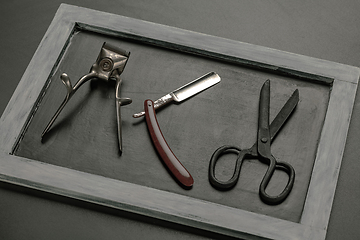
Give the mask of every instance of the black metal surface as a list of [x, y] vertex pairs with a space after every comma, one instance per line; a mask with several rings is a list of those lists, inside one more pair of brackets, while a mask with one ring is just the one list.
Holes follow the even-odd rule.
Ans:
[[[270, 205], [276, 205], [282, 203], [289, 195], [293, 187], [295, 179], [295, 172], [292, 166], [285, 162], [277, 162], [275, 158], [272, 155], [270, 145], [272, 140], [291, 114], [297, 105], [299, 100], [298, 90], [296, 89], [292, 95], [285, 104], [269, 127], [270, 103], [270, 80], [267, 80], [263, 85], [260, 92], [260, 96], [258, 118], [258, 133], [257, 140], [251, 148], [241, 150], [239, 147], [226, 145], [219, 148], [214, 152], [210, 160], [209, 171], [209, 181], [215, 188], [223, 190], [229, 190], [235, 186], [239, 179], [241, 167], [245, 159], [257, 159], [263, 162], [269, 166], [261, 182], [259, 190], [259, 195], [263, 202]], [[233, 175], [228, 181], [221, 181], [216, 178], [215, 173], [216, 164], [220, 157], [228, 153], [233, 153], [237, 154], [236, 164]], [[288, 176], [287, 184], [281, 193], [275, 196], [271, 196], [266, 193], [266, 189], [274, 173], [275, 169], [283, 170]]]

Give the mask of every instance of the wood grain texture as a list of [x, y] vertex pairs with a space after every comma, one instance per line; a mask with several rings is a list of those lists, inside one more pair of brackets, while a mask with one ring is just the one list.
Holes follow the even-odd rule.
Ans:
[[[353, 99], [350, 99], [346, 96], [350, 95], [355, 96], [357, 88], [354, 84], [349, 84], [343, 81], [335, 81], [332, 90], [327, 113], [327, 117], [324, 123], [316, 157], [316, 161], [312, 173], [311, 184], [312, 188], [309, 189], [307, 198], [312, 200], [306, 202], [301, 222], [303, 222], [320, 229], [326, 229], [329, 218], [321, 212], [325, 211], [330, 213], [335, 192], [337, 180], [341, 165], [341, 161], [338, 160], [342, 158], [343, 150], [333, 151], [330, 149], [337, 148], [345, 149], [345, 142], [341, 139], [346, 139], [347, 131], [341, 130], [342, 129], [346, 129], [350, 121], [350, 117], [348, 113], [352, 111]], [[322, 195], [317, 191], [322, 190]], [[332, 174], [331, 178], [328, 174]], [[313, 218], [315, 214], [317, 217]]]
[[[10, 163], [7, 155], [1, 154], [0, 163], [6, 167], [0, 169], [0, 179], [5, 182], [28, 187], [34, 189], [70, 197], [112, 208], [119, 209], [154, 217], [187, 225], [221, 233], [236, 237], [262, 239], [309, 239], [308, 236], [315, 235], [317, 238], [323, 234], [321, 230], [312, 232], [311, 228], [287, 221], [260, 215], [238, 209], [224, 207], [221, 205], [177, 194], [170, 193], [138, 185], [107, 178], [100, 176], [63, 168], [58, 166], [46, 164], [37, 161], [33, 161], [13, 156]], [[244, 231], [238, 232], [239, 223], [244, 224]], [[275, 229], [287, 229], [287, 232], [272, 231]], [[259, 225], [263, 228], [259, 232]]]
[[[324, 239], [339, 171], [360, 72], [358, 68], [253, 45], [128, 18], [63, 4], [58, 11], [22, 78], [0, 120], [1, 180], [7, 182], [115, 208], [138, 213], [233, 236], [251, 239]], [[212, 71], [215, 65], [224, 71], [217, 71], [226, 84], [222, 91], [235, 91], [234, 84], [251, 98], [243, 99], [245, 104], [235, 108], [219, 93], [213, 95], [205, 93], [193, 103], [196, 109], [204, 109], [198, 113], [199, 120], [208, 120], [209, 113], [214, 119], [208, 123], [215, 128], [209, 133], [197, 125], [189, 130], [195, 135], [182, 134], [183, 138], [174, 139], [181, 149], [192, 148], [184, 140], [205, 132], [217, 138], [220, 142], [210, 141], [197, 149], [200, 159], [206, 159], [214, 149], [230, 140], [230, 145], [245, 128], [233, 132], [232, 127], [240, 121], [247, 123], [242, 126], [252, 126], [254, 120], [249, 116], [243, 116], [242, 110], [250, 111], [255, 108], [252, 98], [258, 95], [254, 91], [262, 82], [263, 77], [269, 74], [274, 74], [275, 82], [274, 92], [280, 105], [287, 89], [302, 85], [303, 91], [299, 89], [301, 98], [302, 91], [316, 99], [317, 103], [306, 101], [306, 94], [299, 104], [300, 114], [293, 116], [299, 124], [295, 130], [301, 132], [312, 119], [308, 116], [325, 114], [322, 125], [309, 130], [318, 132], [320, 138], [315, 137], [315, 154], [304, 155], [300, 163], [291, 163], [298, 172], [303, 163], [312, 158], [314, 164], [309, 173], [308, 168], [300, 171], [309, 175], [310, 183], [299, 182], [298, 186], [307, 188], [299, 221], [291, 221], [262, 213], [223, 204], [227, 197], [222, 194], [216, 195], [212, 202], [196, 197], [196, 190], [187, 197], [179, 190], [172, 192], [139, 183], [131, 183], [119, 179], [116, 172], [103, 171], [108, 175], [104, 176], [96, 172], [103, 169], [83, 169], [77, 170], [68, 165], [63, 167], [51, 159], [40, 160], [10, 155], [17, 140], [24, 137], [22, 141], [37, 142], [36, 133], [28, 135], [30, 131], [41, 127], [31, 127], [41, 112], [41, 105], [36, 105], [41, 99], [45, 105], [56, 105], [57, 96], [42, 95], [42, 89], [58, 92], [53, 80], [49, 86], [47, 81], [52, 78], [56, 79], [62, 63], [75, 26], [79, 26], [83, 30], [91, 30], [106, 35], [171, 49], [176, 52], [186, 52], [217, 60], [211, 64], [207, 59], [201, 66], [201, 70]], [[297, 134], [284, 127], [281, 133], [282, 138], [277, 139], [273, 150], [278, 156], [287, 158], [306, 149], [301, 143], [308, 140], [301, 135], [289, 141], [289, 137]], [[156, 79], [156, 72], [169, 73], [177, 67], [154, 69], [149, 73], [143, 69], [128, 65], [124, 76], [124, 84], [134, 72], [136, 77], [147, 74], [150, 79]], [[150, 91], [149, 98], [159, 97], [158, 86], [155, 81], [151, 81], [132, 93], [141, 97], [150, 85], [155, 87]], [[51, 144], [58, 137], [65, 139], [70, 136], [61, 135], [72, 129], [72, 121], [64, 123], [47, 143]], [[191, 66], [201, 59], [195, 58], [185, 64], [189, 69], [183, 73], [185, 83], [192, 79], [198, 65]], [[110, 133], [117, 132], [111, 128], [98, 132], [105, 134], [109, 142], [113, 142], [115, 146], [109, 145], [103, 150], [111, 153], [117, 146]], [[227, 105], [236, 112], [229, 113], [220, 107], [209, 110], [207, 103], [214, 103], [215, 98], [220, 106]], [[137, 131], [126, 133], [126, 123], [123, 134], [142, 136], [144, 128], [140, 124], [136, 125]], [[86, 106], [99, 106], [97, 100], [102, 98], [99, 90], [99, 96], [87, 102]], [[74, 65], [70, 71], [74, 79], [83, 72]], [[168, 80], [170, 90], [180, 85], [176, 78]], [[176, 111], [172, 110], [171, 114], [192, 108], [181, 103]], [[326, 83], [321, 86], [317, 84], [316, 90], [306, 84], [315, 85], [307, 80]], [[184, 122], [192, 115], [177, 115], [179, 122]], [[129, 109], [129, 116], [141, 109], [140, 105], [133, 104], [137, 109]], [[88, 92], [84, 90], [83, 95], [79, 95], [78, 104], [82, 102]], [[91, 146], [87, 149], [80, 149], [78, 154], [92, 152]], [[72, 106], [74, 113], [69, 109], [68, 116], [76, 116], [76, 106]], [[284, 142], [292, 152], [284, 152], [281, 147]], [[245, 71], [236, 64], [254, 67]], [[33, 149], [24, 147], [26, 154], [33, 154]], [[247, 141], [238, 139], [240, 145], [246, 147]], [[171, 112], [161, 111], [165, 120]], [[178, 129], [179, 125], [166, 125], [170, 129]], [[318, 106], [325, 102], [329, 104], [325, 109]], [[234, 92], [234, 102], [239, 103], [237, 96]], [[197, 177], [203, 181], [201, 170]], [[99, 107], [83, 113], [95, 112]], [[90, 65], [95, 60], [89, 55]], [[236, 74], [241, 81], [232, 79]], [[30, 114], [38, 108], [37, 115]], [[68, 164], [78, 163], [69, 159]], [[101, 157], [95, 154], [92, 158], [98, 159]], [[300, 115], [307, 112], [308, 118]], [[330, 95], [325, 91], [331, 87]], [[24, 129], [28, 130], [23, 137], [22, 134]], [[81, 66], [91, 66], [84, 62]], [[90, 131], [84, 136], [92, 136]], [[194, 169], [202, 166], [194, 164]], [[320, 91], [324, 95], [316, 96]], [[97, 166], [103, 166], [99, 160]], [[250, 173], [257, 173], [249, 168]], [[158, 84], [163, 84], [164, 78]], [[288, 77], [293, 78], [289, 83]], [[103, 85], [99, 88], [108, 88]]]
[[[63, 49], [66, 45], [70, 35], [73, 30], [74, 23], [69, 21], [63, 22], [62, 10], [59, 9], [43, 38], [23, 75], [22, 79], [30, 79], [26, 81], [20, 81], [18, 86], [4, 111], [1, 119], [0, 120], [0, 131], [2, 132], [2, 136], [0, 140], [0, 148], [10, 153], [12, 146], [23, 130], [26, 126], [26, 122], [29, 116], [29, 112], [34, 106], [34, 104], [38, 99], [43, 87], [31, 87], [34, 86], [44, 86], [47, 80], [53, 71], [56, 64], [61, 58]], [[7, 131], [5, 130], [15, 123], [18, 127], [12, 131]], [[18, 103], [16, 111], [13, 111], [13, 106]], [[32, 81], [29, 87], [30, 83], [28, 81]]]

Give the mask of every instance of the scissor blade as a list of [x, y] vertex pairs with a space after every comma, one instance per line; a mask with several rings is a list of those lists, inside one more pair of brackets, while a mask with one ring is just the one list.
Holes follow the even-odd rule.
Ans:
[[271, 155], [270, 145], [271, 141], [269, 122], [270, 97], [270, 80], [267, 80], [263, 85], [261, 89], [260, 95], [259, 108], [258, 131], [258, 152], [261, 156], [266, 157], [270, 157]]
[[297, 106], [299, 99], [299, 93], [298, 89], [296, 89], [280, 111], [277, 115], [272, 122], [270, 126], [270, 135], [271, 141], [273, 140], [278, 132], [292, 113], [296, 106]]

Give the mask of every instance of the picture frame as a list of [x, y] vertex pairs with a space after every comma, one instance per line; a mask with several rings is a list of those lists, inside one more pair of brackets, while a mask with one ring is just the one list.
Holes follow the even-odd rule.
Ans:
[[[11, 185], [24, 187], [64, 197], [91, 203], [113, 209], [117, 209], [226, 235], [246, 239], [325, 239], [329, 219], [344, 150], [360, 72], [359, 68], [236, 41], [194, 32], [70, 5], [62, 4], [59, 8], [5, 110], [0, 120], [0, 180]], [[88, 173], [20, 157], [13, 154], [15, 147], [21, 139], [30, 121], [44, 88], [55, 70], [55, 66], [62, 59], [62, 55], [75, 28], [111, 36], [116, 36], [157, 46], [220, 60], [249, 67], [322, 83], [332, 86], [324, 122], [317, 148], [315, 161], [301, 218], [297, 223], [182, 195]]]

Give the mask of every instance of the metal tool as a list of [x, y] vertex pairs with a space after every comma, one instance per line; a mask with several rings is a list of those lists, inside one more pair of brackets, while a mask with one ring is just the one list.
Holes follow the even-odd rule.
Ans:
[[58, 116], [68, 102], [75, 93], [83, 84], [89, 80], [96, 78], [106, 81], [112, 80], [116, 80], [115, 90], [116, 94], [116, 107], [117, 117], [118, 135], [120, 155], [122, 152], [122, 143], [121, 124], [121, 120], [120, 107], [131, 103], [133, 101], [128, 98], [120, 98], [120, 89], [122, 80], [120, 79], [120, 75], [123, 71], [128, 60], [130, 53], [124, 50], [111, 45], [105, 42], [102, 47], [96, 61], [92, 66], [89, 73], [80, 78], [74, 86], [72, 86], [70, 79], [66, 73], [63, 73], [60, 77], [67, 90], [67, 94], [64, 100], [44, 130], [41, 136], [43, 138], [46, 133], [48, 132]]
[[[153, 143], [162, 160], [178, 182], [182, 186], [186, 188], [190, 188], [193, 184], [194, 181], [191, 175], [187, 170], [181, 163], [172, 151], [166, 141], [161, 131], [156, 117], [155, 108], [156, 104], [151, 100], [147, 99], [149, 100], [145, 100], [144, 105], [145, 112], [144, 112], [147, 125]], [[180, 102], [216, 84], [220, 81], [220, 77], [216, 73], [212, 72], [205, 75], [174, 91], [166, 95], [162, 98], [158, 100], [158, 107], [163, 105], [169, 102], [173, 99]]]
[[[293, 93], [269, 127], [270, 88], [270, 80], [267, 80], [263, 85], [260, 94], [260, 98], [258, 122], [258, 127], [257, 140], [251, 148], [243, 150], [236, 146], [226, 145], [219, 148], [214, 152], [211, 158], [209, 168], [209, 179], [211, 184], [216, 188], [223, 190], [228, 190], [235, 186], [238, 180], [242, 164], [245, 159], [258, 159], [262, 162], [269, 165], [260, 185], [259, 194], [262, 201], [271, 205], [279, 204], [285, 200], [292, 190], [295, 178], [295, 172], [292, 166], [285, 162], [278, 162], [271, 153], [271, 149], [270, 145], [275, 136], [294, 110], [299, 100], [299, 93], [297, 88]], [[222, 155], [227, 154], [228, 153], [233, 153], [238, 154], [233, 176], [227, 181], [220, 181], [215, 176], [215, 169], [216, 163]], [[268, 184], [274, 173], [275, 169], [285, 171], [289, 178], [288, 182], [283, 191], [278, 196], [270, 196], [265, 191]]]
[[[199, 78], [194, 80], [191, 82], [167, 94], [154, 102], [154, 108], [155, 110], [173, 101], [180, 102], [214, 85], [219, 82], [221, 80], [218, 74], [214, 72], [210, 72]], [[134, 119], [145, 115], [145, 111], [138, 113], [133, 115]]]

